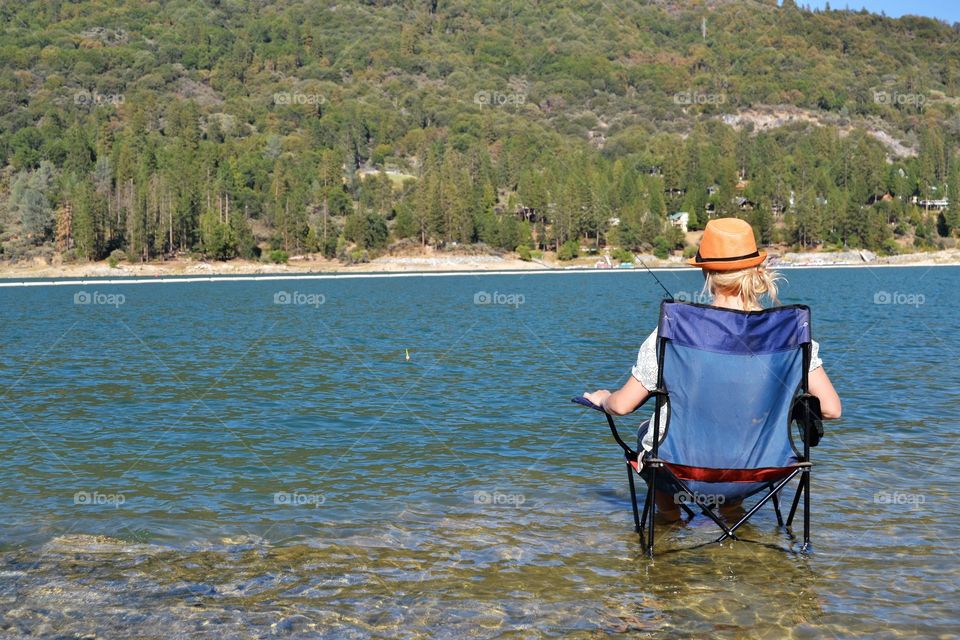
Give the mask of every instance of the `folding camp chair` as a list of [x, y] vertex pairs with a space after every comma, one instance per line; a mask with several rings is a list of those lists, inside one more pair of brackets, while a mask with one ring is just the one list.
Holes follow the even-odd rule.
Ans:
[[[790, 530], [802, 495], [804, 502], [803, 525], [803, 550], [810, 548], [810, 446], [816, 444], [822, 431], [818, 399], [808, 393], [808, 373], [811, 355], [811, 324], [809, 307], [797, 305], [747, 312], [668, 300], [661, 304], [657, 346], [659, 370], [657, 389], [650, 393], [655, 400], [652, 451], [635, 451], [621, 439], [612, 416], [604, 412], [612, 434], [625, 453], [635, 527], [646, 552], [653, 557], [656, 491], [668, 491], [689, 515], [694, 515], [688, 504], [696, 507], [724, 531], [716, 540], [738, 539], [735, 532], [771, 499], [780, 526], [784, 525], [779, 502], [780, 493], [795, 476], [800, 476], [785, 528]], [[747, 498], [763, 491], [765, 495], [732, 526], [727, 525], [716, 510], [719, 505]], [[639, 474], [648, 484], [642, 517], [638, 510], [633, 473]], [[798, 425], [802, 443], [799, 451], [793, 437], [793, 422]], [[596, 410], [604, 410], [581, 397], [573, 401]], [[661, 414], [668, 409], [662, 442], [660, 432]]]

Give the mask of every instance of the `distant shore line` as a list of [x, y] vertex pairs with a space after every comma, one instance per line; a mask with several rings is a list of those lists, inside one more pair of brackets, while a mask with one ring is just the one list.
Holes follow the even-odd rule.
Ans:
[[[426, 277], [461, 275], [497, 275], [612, 272], [627, 273], [647, 269], [668, 271], [692, 269], [677, 255], [665, 259], [649, 254], [635, 254], [630, 262], [611, 261], [609, 254], [581, 256], [568, 261], [558, 261], [553, 254], [524, 261], [512, 253], [493, 254], [473, 251], [442, 251], [426, 247], [419, 253], [406, 252], [384, 255], [368, 262], [349, 264], [312, 254], [291, 257], [288, 262], [278, 264], [242, 259], [215, 261], [186, 257], [144, 262], [108, 261], [64, 263], [57, 259], [14, 262], [0, 262], [0, 287], [35, 286], [41, 283], [60, 284], [83, 284], [87, 282], [126, 283], [252, 281], [289, 279], [318, 280], [341, 278]], [[881, 256], [865, 250], [853, 250], [837, 252], [772, 252], [767, 263], [770, 268], [783, 269], [960, 265], [960, 248], [950, 248], [937, 251]]]
[[[248, 274], [221, 274], [205, 276], [169, 274], [146, 277], [138, 275], [123, 277], [41, 278], [26, 280], [16, 279], [0, 276], [0, 288], [52, 286], [119, 285], [143, 284], [221, 282], [360, 279], [428, 277], [473, 276], [608, 274], [645, 273], [646, 269], [641, 266], [633, 269], [613, 268], [573, 268], [474, 270], [439, 270], [386, 272], [347, 272]], [[909, 263], [901, 264], [879, 263], [841, 264], [775, 265], [771, 268], [779, 270], [874, 268], [913, 268], [956, 267], [960, 265], [947, 263]], [[683, 266], [657, 267], [649, 268], [654, 272], [695, 271], [692, 267]]]

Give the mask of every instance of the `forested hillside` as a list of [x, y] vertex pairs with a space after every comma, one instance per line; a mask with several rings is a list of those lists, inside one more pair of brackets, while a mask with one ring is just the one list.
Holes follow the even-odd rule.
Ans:
[[686, 211], [691, 229], [701, 228], [709, 216], [736, 215], [750, 219], [765, 241], [800, 247], [864, 247], [887, 252], [954, 244], [960, 222], [960, 31], [936, 20], [831, 10], [813, 13], [786, 1], [643, 2], [634, 0], [427, 0], [323, 3], [304, 0], [90, 0], [13, 0], [0, 3], [0, 257], [15, 260], [61, 253], [65, 260], [102, 259], [118, 249], [133, 261], [188, 254], [221, 259], [313, 253], [359, 261], [397, 241], [443, 247], [475, 242], [510, 251], [558, 250], [566, 258], [583, 246], [665, 251], [684, 249], [683, 234], [667, 222], [668, 213]]

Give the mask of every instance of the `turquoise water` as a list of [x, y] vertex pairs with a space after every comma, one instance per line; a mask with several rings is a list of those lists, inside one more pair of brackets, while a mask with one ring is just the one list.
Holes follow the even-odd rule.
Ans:
[[[814, 452], [813, 553], [804, 555], [767, 511], [743, 529], [757, 544], [730, 542], [693, 551], [665, 552], [709, 540], [715, 531], [705, 518], [660, 530], [657, 559], [644, 559], [632, 529], [624, 467], [602, 419], [568, 403], [574, 393], [621, 384], [655, 319], [660, 290], [647, 273], [613, 273], [114, 285], [0, 288], [0, 416], [0, 635], [83, 637], [590, 637], [638, 633], [648, 637], [957, 637], [960, 529], [958, 439], [960, 388], [958, 294], [960, 267], [790, 270], [782, 302], [811, 304], [825, 365], [844, 401], [844, 415]], [[702, 284], [697, 271], [660, 274], [673, 291], [689, 298]]]

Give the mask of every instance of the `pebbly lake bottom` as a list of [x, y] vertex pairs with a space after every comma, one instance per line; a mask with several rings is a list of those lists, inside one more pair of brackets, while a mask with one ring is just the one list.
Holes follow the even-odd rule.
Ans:
[[[623, 381], [640, 343], [656, 322], [657, 286], [642, 274], [582, 274], [554, 276], [455, 276], [431, 279], [84, 286], [84, 292], [124, 293], [124, 303], [111, 308], [73, 302], [77, 287], [0, 291], [4, 336], [0, 376], [4, 404], [0, 444], [0, 637], [210, 638], [303, 637], [334, 638], [515, 637], [951, 638], [960, 635], [958, 471], [957, 268], [790, 271], [782, 302], [811, 304], [825, 365], [845, 400], [844, 415], [814, 452], [812, 552], [804, 555], [767, 509], [742, 530], [749, 540], [680, 550], [715, 538], [716, 529], [705, 517], [658, 530], [658, 556], [645, 559], [633, 532], [623, 463], [602, 419], [568, 404], [571, 394]], [[674, 271], [660, 277], [677, 294], [699, 290], [699, 274]], [[324, 296], [319, 305], [276, 304], [278, 293]], [[924, 304], [892, 304], [910, 293]], [[483, 304], [511, 296], [522, 305]]]
[[[587, 637], [639, 633], [647, 637], [871, 637], [952, 637], [958, 628], [945, 607], [932, 619], [939, 593], [949, 600], [957, 578], [948, 553], [912, 544], [875, 550], [836, 534], [819, 536], [821, 549], [808, 556], [772, 547], [779, 542], [790, 549], [784, 535], [751, 527], [749, 537], [771, 545], [732, 542], [646, 559], [631, 535], [611, 531], [623, 522], [612, 513], [604, 514], [605, 528], [583, 521], [576, 525], [559, 513], [506, 514], [494, 520], [464, 515], [437, 519], [429, 513], [407, 512], [381, 527], [336, 525], [336, 537], [314, 536], [277, 545], [255, 536], [219, 539], [181, 548], [73, 533], [50, 540], [38, 553], [10, 552], [4, 555], [3, 637], [128, 637], [132, 629], [138, 637], [307, 637], [328, 638], [411, 637]], [[686, 527], [666, 532], [672, 544], [700, 541], [714, 529], [696, 521]], [[878, 613], [865, 616], [867, 606]]]

